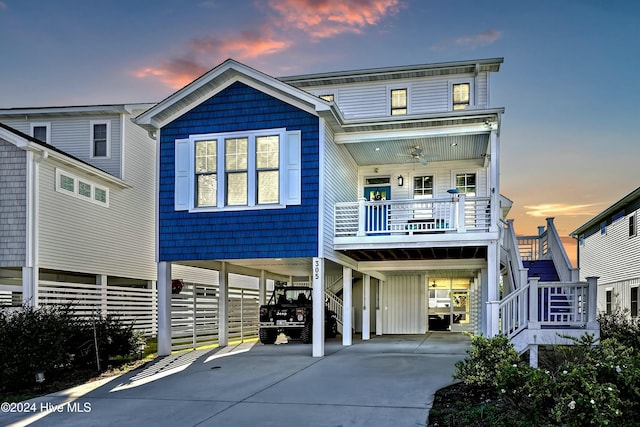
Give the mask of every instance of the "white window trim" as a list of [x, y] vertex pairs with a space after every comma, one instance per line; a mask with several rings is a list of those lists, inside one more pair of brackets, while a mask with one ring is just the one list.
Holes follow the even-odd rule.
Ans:
[[[94, 159], [111, 159], [111, 120], [90, 120], [90, 158]], [[106, 156], [95, 156], [94, 151], [94, 125], [100, 125], [105, 123], [106, 127]]]
[[[407, 83], [403, 84], [387, 85], [386, 88], [386, 112], [389, 117], [404, 117], [410, 115], [412, 111], [411, 106], [411, 89], [410, 84]], [[406, 90], [406, 95], [407, 103], [406, 107], [407, 113], [403, 115], [399, 115], [393, 116], [391, 110], [391, 104], [392, 106], [391, 97], [391, 90], [398, 90], [402, 89]]]
[[[90, 180], [82, 178], [75, 174], [67, 172], [66, 170], [56, 168], [55, 173], [55, 191], [90, 202], [103, 207], [109, 207], [109, 189]], [[74, 180], [74, 191], [70, 191], [61, 187], [60, 182], [61, 175], [64, 175]], [[80, 181], [91, 186], [91, 192], [90, 197], [88, 197], [79, 193], [79, 183]], [[96, 188], [105, 191], [106, 195], [106, 203], [95, 199], [95, 194]]]
[[[286, 176], [287, 166], [287, 132], [285, 128], [272, 129], [191, 135], [189, 137], [189, 212], [205, 212], [279, 209], [286, 208], [287, 186]], [[255, 138], [262, 136], [272, 136], [279, 135], [279, 203], [267, 204], [257, 204], [257, 179], [255, 157]], [[248, 163], [247, 176], [248, 196], [247, 205], [240, 206], [236, 205], [230, 206], [226, 205], [226, 188], [225, 147], [224, 140], [230, 138], [245, 138], [249, 138], [248, 151]], [[195, 142], [203, 140], [214, 140], [218, 140], [217, 144], [217, 202], [216, 206], [204, 206], [200, 207], [196, 205], [196, 198], [195, 151]]]
[[462, 169], [460, 170], [452, 170], [450, 180], [451, 178], [451, 189], [456, 188], [457, 184], [457, 175], [466, 174], [476, 174], [476, 192], [474, 197], [488, 197], [484, 195], [487, 194], [487, 189], [481, 188], [480, 177], [481, 170], [473, 169]]
[[44, 141], [44, 143], [49, 144], [51, 144], [51, 123], [49, 122], [32, 122], [34, 123], [30, 123], [30, 135], [35, 138], [34, 133], [34, 128], [37, 127], [45, 127], [46, 129], [46, 137], [45, 135], [46, 141]]
[[453, 85], [457, 84], [461, 84], [468, 83], [469, 85], [470, 96], [468, 109], [475, 108], [476, 103], [475, 98], [475, 88], [474, 83], [475, 83], [473, 78], [467, 78], [463, 79], [454, 79], [448, 80], [448, 106], [447, 104], [448, 111], [465, 111], [463, 110], [453, 110]]

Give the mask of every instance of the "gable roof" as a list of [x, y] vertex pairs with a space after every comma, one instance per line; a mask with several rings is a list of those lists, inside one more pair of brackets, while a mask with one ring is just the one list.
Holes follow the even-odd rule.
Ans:
[[134, 122], [150, 131], [161, 128], [226, 88], [236, 82], [241, 82], [274, 97], [297, 106], [313, 114], [330, 109], [330, 103], [311, 94], [265, 74], [232, 59], [228, 59], [183, 88], [174, 93], [156, 105], [135, 118]]
[[574, 238], [585, 232], [595, 226], [599, 226], [600, 223], [610, 218], [615, 214], [623, 210], [629, 206], [640, 201], [640, 186], [610, 206], [569, 234]]
[[122, 188], [130, 188], [129, 184], [122, 180], [101, 169], [96, 167], [85, 161], [65, 152], [54, 146], [34, 138], [3, 123], [0, 123], [0, 139], [4, 140], [22, 149], [42, 153], [46, 159], [49, 155], [63, 163], [73, 168], [81, 170], [85, 173], [102, 178], [104, 180]]

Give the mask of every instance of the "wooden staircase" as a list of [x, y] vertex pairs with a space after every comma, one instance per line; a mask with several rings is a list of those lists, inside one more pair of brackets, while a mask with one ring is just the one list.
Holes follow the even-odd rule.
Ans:
[[555, 344], [570, 345], [575, 342], [569, 337], [577, 338], [587, 333], [599, 336], [599, 328], [596, 318], [596, 304], [597, 278], [588, 278], [586, 282], [579, 282], [577, 269], [572, 268], [553, 223], [553, 218], [548, 218], [546, 230], [541, 226], [538, 236], [526, 236], [516, 237], [512, 221], [506, 222], [501, 263], [509, 268], [506, 274], [509, 292], [497, 304], [497, 308], [493, 311], [498, 317], [493, 335], [503, 334], [509, 337], [519, 353], [529, 352], [531, 366], [537, 366], [538, 346]]

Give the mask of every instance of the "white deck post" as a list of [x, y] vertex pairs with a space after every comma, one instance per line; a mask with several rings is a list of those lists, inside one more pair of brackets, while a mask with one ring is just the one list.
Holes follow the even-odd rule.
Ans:
[[324, 357], [324, 319], [325, 315], [324, 274], [324, 258], [314, 257], [312, 261], [312, 284], [313, 288], [312, 293], [312, 308], [313, 312], [312, 337], [312, 357]]
[[539, 346], [537, 345], [529, 345], [529, 363], [530, 367], [534, 368], [538, 368], [538, 352]]
[[383, 335], [382, 328], [382, 321], [381, 298], [381, 289], [384, 282], [378, 280], [376, 290], [376, 307], [375, 316], [376, 330], [375, 332], [377, 336]]
[[457, 223], [457, 232], [461, 233], [465, 233], [466, 231], [465, 217], [466, 195], [465, 193], [459, 193], [458, 196], [458, 209], [457, 216], [458, 214]]
[[348, 267], [343, 267], [343, 306], [342, 321], [343, 325], [342, 332], [342, 345], [347, 346], [352, 345], [352, 326], [351, 322], [352, 316], [351, 317], [352, 309], [352, 269]]
[[220, 348], [228, 345], [228, 320], [229, 315], [228, 308], [228, 279], [227, 266], [225, 262], [222, 262], [219, 274], [219, 290], [218, 313], [219, 320], [218, 331], [218, 341]]
[[96, 275], [96, 284], [100, 287], [101, 295], [100, 314], [103, 318], [107, 315], [108, 309], [108, 294], [107, 290], [108, 282], [108, 275]]
[[366, 199], [364, 198], [359, 198], [358, 201], [358, 228], [357, 235], [358, 237], [365, 236], [365, 226], [366, 218], [365, 203]]
[[597, 322], [597, 282], [600, 277], [588, 277], [586, 278], [588, 285], [588, 297], [587, 320], [590, 324], [591, 323]]
[[370, 338], [370, 281], [371, 283], [370, 276], [371, 275], [365, 274], [363, 278], [363, 298], [362, 321], [362, 340], [369, 340]]
[[157, 283], [158, 305], [158, 325], [157, 329], [158, 351], [158, 356], [166, 356], [171, 354], [171, 267], [171, 263], [167, 262], [159, 262], [157, 266]]
[[529, 317], [528, 322], [531, 328], [537, 329], [539, 321], [538, 314], [539, 306], [540, 302], [538, 299], [538, 287], [539, 277], [530, 277], [529, 280]]

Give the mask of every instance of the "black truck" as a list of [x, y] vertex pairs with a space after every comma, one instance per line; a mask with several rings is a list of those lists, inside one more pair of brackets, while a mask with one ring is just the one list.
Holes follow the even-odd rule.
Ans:
[[[312, 339], [312, 322], [313, 318], [312, 305], [312, 288], [305, 286], [291, 286], [275, 284], [274, 290], [268, 303], [260, 306], [260, 326], [259, 333], [260, 341], [264, 344], [273, 344], [281, 332], [291, 339], [300, 339], [305, 343], [310, 343]], [[337, 322], [335, 313], [325, 306], [325, 336], [331, 338], [337, 336]]]

